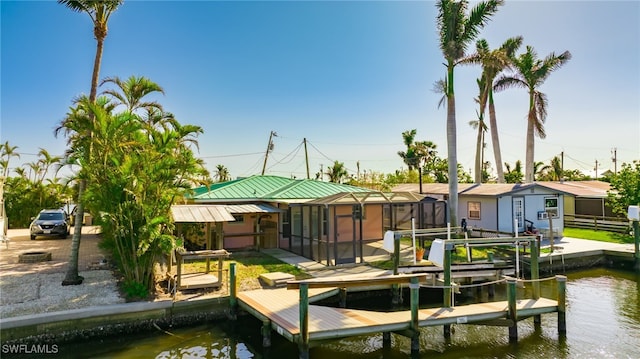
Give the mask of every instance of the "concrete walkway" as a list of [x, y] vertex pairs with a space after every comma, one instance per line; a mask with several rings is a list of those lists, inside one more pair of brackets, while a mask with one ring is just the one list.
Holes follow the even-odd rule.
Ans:
[[[582, 253], [586, 252], [607, 250], [612, 251], [627, 252], [634, 253], [634, 244], [622, 244], [605, 242], [590, 240], [567, 237], [562, 237], [564, 238], [554, 240], [554, 252], [567, 254], [572, 253]], [[549, 247], [550, 243], [548, 239], [542, 240], [541, 247], [544, 248]]]
[[[272, 256], [284, 262], [295, 266], [307, 272], [314, 277], [341, 276], [348, 275], [381, 275], [389, 271], [371, 267], [366, 262], [383, 259], [383, 256], [378, 255], [371, 257], [365, 257], [365, 263], [359, 264], [344, 265], [333, 267], [329, 267], [323, 264], [281, 249], [266, 249], [261, 252]], [[554, 253], [541, 253], [540, 257], [558, 257], [570, 254], [595, 254], [602, 251], [613, 251], [634, 254], [634, 244], [621, 244], [566, 237], [554, 239]], [[412, 253], [411, 248], [406, 246], [401, 249], [402, 257], [407, 258], [411, 258]], [[541, 248], [550, 248], [550, 243], [549, 239], [545, 239], [540, 244]]]

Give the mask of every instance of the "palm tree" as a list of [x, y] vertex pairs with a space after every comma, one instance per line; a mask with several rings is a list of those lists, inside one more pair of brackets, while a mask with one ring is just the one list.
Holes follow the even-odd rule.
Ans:
[[489, 127], [491, 132], [492, 144], [496, 166], [498, 183], [504, 183], [504, 171], [502, 166], [502, 162], [494, 100], [493, 95], [493, 83], [498, 74], [505, 69], [510, 67], [510, 61], [514, 54], [521, 45], [523, 40], [521, 36], [508, 38], [498, 49], [490, 50], [488, 43], [485, 39], [481, 39], [476, 42], [476, 53], [471, 55], [462, 61], [463, 63], [480, 64], [482, 67], [482, 76], [485, 80], [485, 103], [483, 107], [481, 104], [481, 112], [484, 116], [484, 113], [487, 102], [489, 106]]
[[332, 182], [337, 183], [341, 183], [345, 177], [347, 177], [348, 173], [342, 162], [334, 161], [334, 162], [333, 166], [329, 166], [326, 173], [329, 177], [329, 181]]
[[517, 57], [513, 57], [512, 61], [515, 73], [512, 75], [502, 75], [496, 82], [494, 86], [494, 91], [500, 91], [508, 88], [515, 87], [523, 88], [527, 89], [529, 97], [529, 105], [527, 119], [526, 152], [525, 165], [525, 183], [532, 183], [534, 179], [534, 174], [533, 170], [534, 162], [534, 136], [536, 135], [542, 139], [546, 137], [544, 126], [547, 114], [547, 96], [539, 90], [551, 73], [561, 67], [571, 59], [571, 55], [568, 50], [559, 55], [552, 52], [544, 59], [539, 59], [533, 47], [527, 45], [526, 52]]
[[41, 177], [36, 181], [43, 182], [45, 178], [52, 166], [57, 166], [56, 171], [59, 170], [59, 166], [62, 161], [62, 156], [51, 156], [46, 149], [40, 148], [38, 154], [41, 158], [38, 161], [38, 163], [41, 167], [40, 173]]
[[487, 92], [486, 80], [483, 75], [477, 81], [479, 92], [478, 98], [475, 99], [480, 108], [477, 112], [478, 120], [468, 122], [470, 126], [478, 131], [477, 136], [476, 151], [475, 162], [474, 177], [475, 183], [482, 183], [482, 167], [484, 160], [484, 135], [487, 129], [484, 119], [484, 109], [486, 104]]
[[422, 193], [422, 186], [423, 180], [422, 176], [425, 163], [432, 160], [436, 155], [436, 145], [430, 141], [414, 141], [417, 131], [416, 129], [414, 129], [405, 131], [402, 133], [403, 141], [407, 148], [406, 152], [404, 151], [398, 151], [398, 155], [402, 158], [405, 164], [407, 164], [409, 172], [415, 169], [418, 169], [418, 174], [420, 193]]
[[440, 37], [440, 47], [446, 61], [447, 73], [446, 85], [447, 111], [447, 139], [449, 186], [449, 223], [457, 223], [458, 196], [457, 155], [456, 115], [455, 110], [454, 79], [454, 68], [465, 55], [467, 47], [477, 36], [481, 28], [483, 28], [497, 9], [502, 4], [504, 0], [494, 0], [482, 1], [476, 4], [467, 16], [468, 0], [439, 0], [437, 4], [438, 11], [437, 26]]
[[[105, 38], [106, 38], [108, 30], [108, 21], [110, 17], [123, 2], [123, 0], [58, 0], [58, 3], [64, 5], [73, 11], [77, 12], [86, 13], [90, 17], [94, 27], [93, 33], [96, 40], [96, 46], [89, 98], [89, 102], [94, 102], [97, 96], [97, 92], [101, 62]], [[83, 194], [87, 185], [86, 180], [82, 177], [79, 184], [77, 211], [74, 226], [69, 264], [62, 285], [78, 285], [82, 283], [83, 279], [78, 273], [78, 260], [82, 226], [82, 220], [84, 209], [84, 205]], [[83, 134], [91, 139], [91, 132]], [[90, 153], [90, 146], [86, 152]]]
[[508, 163], [504, 163], [506, 168], [505, 177], [506, 183], [522, 183], [523, 176], [521, 167], [521, 161], [517, 160], [515, 164], [513, 171]]
[[534, 172], [536, 175], [536, 180], [559, 181], [563, 179], [564, 175], [563, 167], [561, 160], [559, 156], [555, 156], [551, 161], [549, 165], [546, 165], [542, 162], [536, 162], [534, 165]]
[[112, 83], [116, 85], [118, 89], [109, 89], [102, 92], [113, 97], [114, 97], [117, 103], [126, 107], [127, 111], [133, 112], [139, 109], [153, 109], [162, 110], [162, 106], [155, 101], [143, 101], [144, 97], [150, 94], [158, 92], [164, 94], [163, 88], [149, 79], [145, 77], [130, 76], [127, 80], [123, 81], [118, 76], [105, 78], [101, 83], [101, 86], [107, 83]]
[[18, 147], [16, 146], [10, 146], [7, 140], [4, 144], [0, 144], [0, 163], [2, 170], [2, 180], [4, 181], [8, 176], [10, 159], [13, 157], [20, 157], [20, 154], [16, 151]]
[[407, 165], [409, 170], [414, 170], [417, 166], [417, 159], [414, 152], [412, 148], [414, 144], [414, 140], [417, 133], [417, 129], [413, 129], [402, 132], [403, 142], [407, 148], [406, 152], [402, 151], [398, 151], [398, 155], [402, 158], [404, 163]]
[[224, 165], [220, 164], [219, 163], [216, 167], [216, 175], [218, 182], [222, 182], [229, 181], [230, 179], [230, 175], [228, 170]]

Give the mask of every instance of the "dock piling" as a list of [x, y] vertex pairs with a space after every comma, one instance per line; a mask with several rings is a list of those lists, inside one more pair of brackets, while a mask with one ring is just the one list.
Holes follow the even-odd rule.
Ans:
[[558, 296], [557, 300], [558, 306], [558, 331], [560, 335], [564, 335], [566, 332], [566, 285], [567, 277], [562, 275], [557, 275], [556, 278], [558, 286]]
[[237, 319], [237, 310], [238, 306], [237, 295], [237, 288], [236, 284], [237, 280], [236, 275], [236, 262], [231, 262], [229, 270], [229, 293], [230, 303], [229, 318], [233, 320]]
[[517, 312], [516, 289], [517, 279], [513, 278], [507, 278], [507, 289], [508, 311], [508, 317], [511, 321], [511, 325], [509, 327], [509, 342], [516, 342], [518, 338], [517, 321]]
[[299, 311], [300, 333], [299, 349], [300, 359], [309, 359], [309, 324], [308, 320], [309, 300], [308, 291], [309, 285], [306, 283], [301, 283], [299, 289]]
[[411, 352], [413, 356], [419, 354], [420, 347], [419, 338], [420, 333], [419, 320], [419, 291], [420, 285], [417, 277], [413, 277], [410, 281], [410, 296], [411, 318], [411, 329], [412, 333], [411, 340]]
[[384, 350], [389, 350], [391, 347], [391, 333], [389, 332], [383, 332], [382, 335], [383, 335], [383, 339], [382, 341]]
[[262, 332], [263, 340], [263, 347], [267, 348], [272, 346], [271, 345], [271, 321], [269, 320], [264, 320], [263, 323], [261, 331]]

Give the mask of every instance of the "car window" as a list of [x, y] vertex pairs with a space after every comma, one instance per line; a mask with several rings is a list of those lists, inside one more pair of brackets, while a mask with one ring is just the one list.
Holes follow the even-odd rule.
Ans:
[[42, 213], [39, 215], [39, 219], [42, 220], [63, 220], [64, 218], [62, 213]]

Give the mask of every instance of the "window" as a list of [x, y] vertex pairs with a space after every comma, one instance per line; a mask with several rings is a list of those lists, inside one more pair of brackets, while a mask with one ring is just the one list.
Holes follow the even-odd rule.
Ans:
[[556, 197], [545, 197], [544, 201], [545, 207], [545, 212], [547, 212], [551, 217], [552, 218], [558, 218], [558, 198]]
[[362, 220], [366, 219], [366, 212], [364, 209], [364, 205], [358, 205], [353, 205], [352, 208], [352, 215], [354, 219], [360, 219]]
[[481, 219], [481, 202], [468, 202], [468, 219], [479, 220]]

